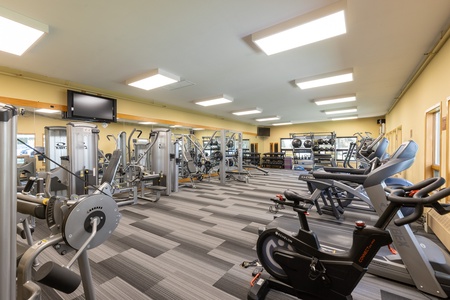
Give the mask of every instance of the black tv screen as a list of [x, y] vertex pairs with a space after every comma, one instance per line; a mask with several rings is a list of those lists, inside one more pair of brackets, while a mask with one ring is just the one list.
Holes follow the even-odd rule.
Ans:
[[67, 93], [67, 118], [71, 119], [100, 122], [117, 122], [117, 99], [94, 95], [68, 90]]
[[270, 128], [268, 128], [258, 127], [257, 130], [257, 136], [262, 137], [269, 137], [270, 135]]

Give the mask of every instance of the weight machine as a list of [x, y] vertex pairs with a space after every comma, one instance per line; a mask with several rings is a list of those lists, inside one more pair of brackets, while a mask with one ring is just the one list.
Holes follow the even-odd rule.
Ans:
[[241, 132], [236, 132], [228, 130], [220, 130], [220, 155], [215, 155], [220, 158], [220, 166], [219, 175], [221, 184], [225, 184], [227, 179], [232, 179], [243, 182], [248, 182], [249, 172], [243, 168], [243, 154], [242, 150], [243, 140], [243, 136]]
[[206, 155], [203, 147], [195, 136], [190, 134], [181, 134], [177, 141], [178, 146], [181, 150], [174, 156], [180, 158], [180, 169], [179, 173], [182, 178], [189, 178], [191, 187], [195, 187], [195, 180], [201, 181], [207, 176], [209, 180], [211, 176], [212, 166], [210, 159]]

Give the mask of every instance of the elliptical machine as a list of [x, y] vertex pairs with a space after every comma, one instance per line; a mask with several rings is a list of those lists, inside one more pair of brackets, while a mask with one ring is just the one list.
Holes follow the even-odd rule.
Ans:
[[[398, 215], [394, 222], [397, 226], [409, 224], [420, 218], [423, 212], [423, 206], [432, 206], [440, 215], [448, 212], [436, 201], [450, 195], [450, 188], [444, 189], [430, 196], [428, 194], [442, 185], [446, 181], [441, 178], [428, 179], [415, 185], [395, 190], [387, 197], [390, 202], [386, 202], [386, 194], [384, 190], [384, 179], [408, 168], [412, 165], [417, 149], [417, 143], [410, 141], [401, 145], [389, 162], [370, 173], [363, 184], [380, 215], [378, 220], [374, 226], [366, 226], [363, 221], [356, 222], [353, 234], [353, 243], [350, 250], [339, 254], [335, 254], [322, 249], [315, 233], [309, 230], [306, 217], [307, 207], [293, 204], [294, 209], [298, 214], [300, 222], [300, 228], [297, 234], [293, 235], [282, 229], [274, 228], [264, 231], [259, 237], [257, 243], [257, 253], [259, 260], [264, 268], [269, 274], [261, 273], [248, 293], [248, 299], [263, 299], [270, 288], [276, 289], [303, 299], [352, 299], [351, 294], [367, 270], [370, 263], [381, 247], [389, 244], [393, 241], [398, 250], [402, 245], [397, 244], [399, 236], [391, 235], [386, 229], [393, 218]], [[420, 290], [439, 297], [446, 298], [450, 291], [448, 283], [450, 278], [449, 274], [438, 274], [433, 270], [420, 249], [409, 244], [410, 237], [406, 233], [401, 238], [401, 244], [408, 246], [410, 253], [408, 259], [415, 259], [415, 264], [422, 272], [413, 279]], [[404, 218], [399, 209], [405, 207], [414, 207], [414, 213]], [[300, 199], [310, 205], [314, 204], [308, 199]], [[419, 190], [414, 196], [410, 196], [412, 190]]]

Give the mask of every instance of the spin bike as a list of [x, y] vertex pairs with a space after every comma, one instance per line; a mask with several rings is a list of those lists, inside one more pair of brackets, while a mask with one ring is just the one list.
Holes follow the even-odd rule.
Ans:
[[[424, 206], [432, 206], [438, 213], [443, 214], [448, 212], [437, 202], [450, 194], [450, 188], [444, 189], [430, 196], [428, 194], [444, 184], [445, 180], [441, 178], [433, 178], [425, 180], [415, 185], [392, 191], [386, 199], [383, 180], [392, 175], [412, 166], [418, 145], [411, 141], [405, 143], [398, 149], [389, 162], [371, 172], [365, 181], [364, 185], [373, 201], [377, 202], [376, 209], [382, 207], [379, 218], [374, 226], [368, 226], [362, 221], [356, 221], [353, 233], [353, 242], [350, 250], [343, 253], [335, 254], [321, 248], [318, 238], [309, 228], [306, 216], [307, 208], [314, 204], [308, 199], [302, 199], [307, 206], [298, 205], [300, 201], [291, 203], [298, 215], [300, 223], [300, 228], [296, 236], [280, 228], [274, 228], [266, 230], [259, 236], [257, 243], [257, 252], [258, 258], [266, 272], [260, 272], [248, 294], [248, 300], [263, 299], [270, 289], [276, 289], [303, 299], [352, 299], [351, 294], [362, 278], [371, 262], [380, 248], [393, 242], [397, 248], [402, 248], [394, 242], [398, 239], [387, 230], [387, 227], [395, 217], [394, 224], [403, 228], [408, 226], [401, 226], [414, 222], [422, 216]], [[408, 260], [414, 260], [415, 267], [420, 269], [420, 274], [414, 278], [416, 285], [420, 286], [421, 291], [443, 298], [450, 294], [449, 275], [441, 274], [432, 270], [429, 262], [425, 260], [420, 249], [410, 247]], [[414, 212], [404, 218], [400, 211], [400, 207], [414, 207]], [[408, 235], [403, 235], [402, 240], [403, 244], [409, 244]], [[414, 196], [410, 196], [412, 190], [419, 190]]]

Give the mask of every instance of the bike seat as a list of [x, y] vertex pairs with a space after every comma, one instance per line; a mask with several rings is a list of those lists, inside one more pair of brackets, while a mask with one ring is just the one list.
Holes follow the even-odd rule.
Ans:
[[292, 201], [297, 203], [300, 202], [304, 202], [310, 204], [314, 204], [312, 200], [310, 198], [310, 194], [308, 193], [300, 193], [290, 190], [285, 190], [284, 193], [286, 200]]

